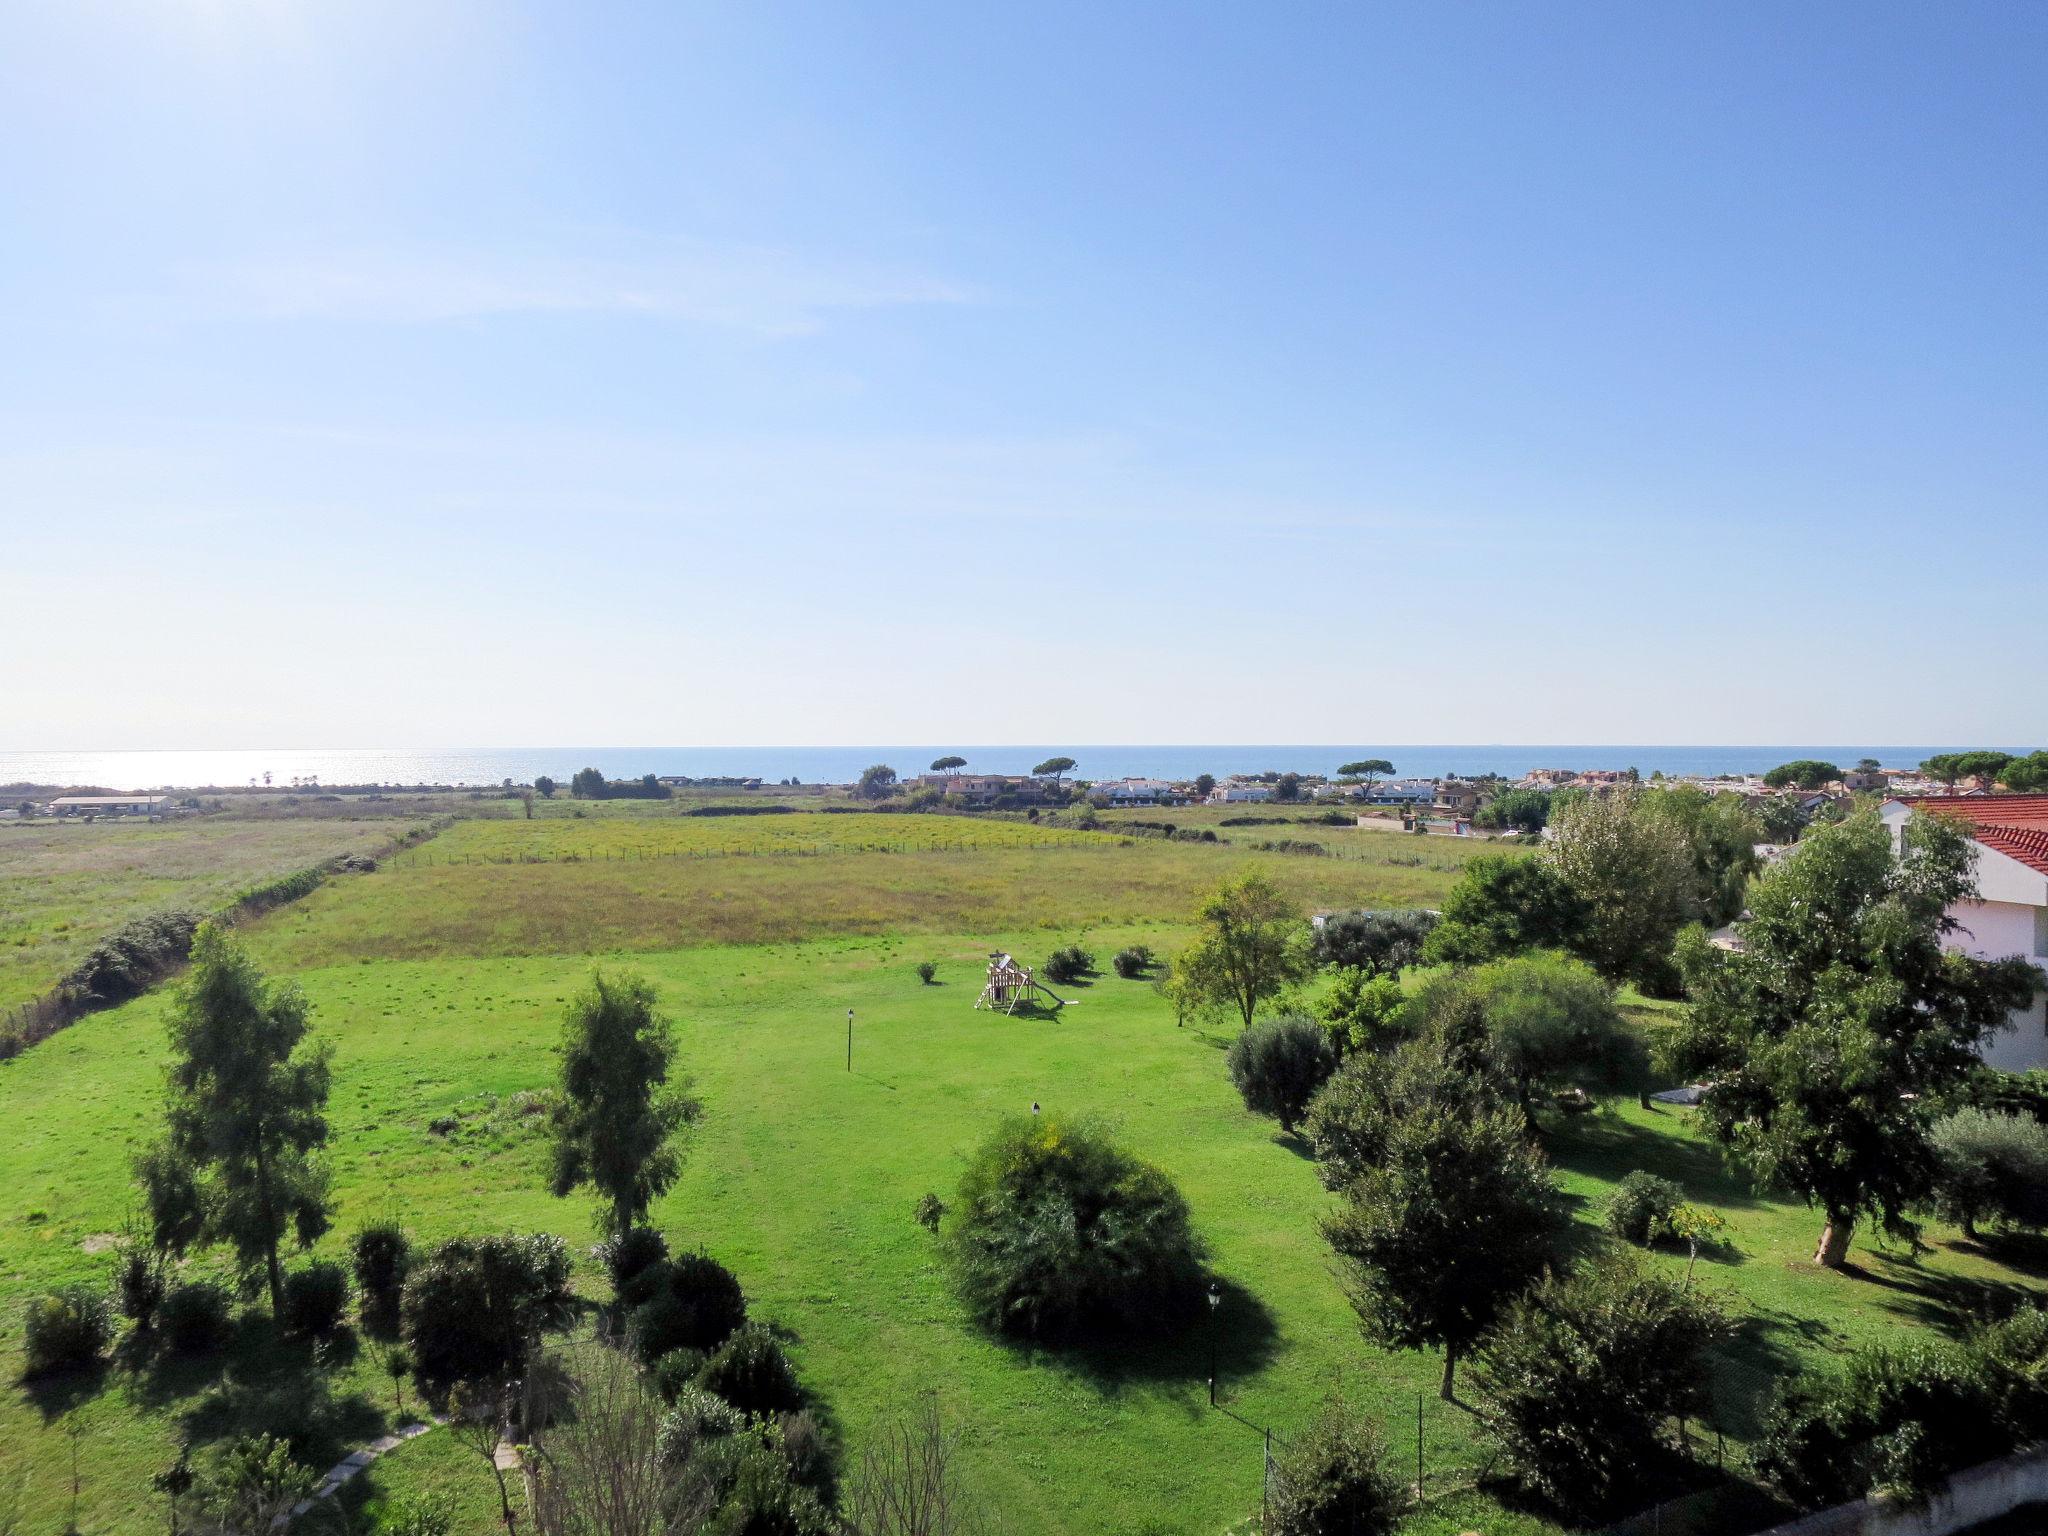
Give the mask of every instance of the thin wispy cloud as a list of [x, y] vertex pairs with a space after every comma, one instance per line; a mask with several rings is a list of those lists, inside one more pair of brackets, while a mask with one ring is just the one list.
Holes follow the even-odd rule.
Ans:
[[274, 256], [242, 262], [203, 274], [210, 307], [230, 316], [266, 320], [341, 320], [396, 324], [427, 324], [512, 315], [610, 315], [729, 328], [773, 337], [815, 333], [834, 312], [974, 303], [979, 295], [959, 282], [862, 263], [819, 261], [780, 249], [663, 243], [627, 251], [509, 258], [500, 253], [382, 249]]

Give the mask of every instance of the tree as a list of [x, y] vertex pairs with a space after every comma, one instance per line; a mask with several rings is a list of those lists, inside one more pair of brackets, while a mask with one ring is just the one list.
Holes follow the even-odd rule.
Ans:
[[1870, 773], [1879, 771], [1881, 767], [1880, 761], [1873, 757], [1866, 756], [1858, 759], [1856, 770], [1860, 773]]
[[1302, 782], [1299, 773], [1287, 772], [1279, 775], [1274, 785], [1274, 798], [1277, 802], [1288, 803], [1297, 802], [1301, 797]]
[[1320, 966], [1359, 971], [1371, 976], [1392, 976], [1421, 959], [1425, 941], [1438, 922], [1436, 914], [1420, 909], [1331, 913], [1315, 931], [1312, 944], [1314, 960]]
[[1618, 1087], [1638, 1064], [1643, 1052], [1616, 1009], [1612, 988], [1585, 963], [1552, 950], [1501, 959], [1473, 969], [1431, 975], [1410, 1002], [1409, 1033], [1438, 1031], [1454, 1042], [1481, 1048], [1504, 1080], [1513, 1084], [1525, 1114], [1533, 1113], [1535, 1095], [1574, 1087], [1593, 1092]]
[[1339, 1400], [1331, 1400], [1307, 1431], [1274, 1458], [1271, 1523], [1263, 1528], [1268, 1536], [1390, 1536], [1401, 1524], [1408, 1502], [1407, 1491], [1389, 1468], [1385, 1448], [1370, 1416]]
[[327, 1230], [330, 1218], [327, 1171], [317, 1155], [328, 1139], [329, 1048], [306, 1045], [309, 1008], [297, 988], [271, 984], [218, 924], [208, 922], [194, 934], [191, 972], [168, 1016], [171, 1048], [164, 1141], [138, 1165], [161, 1248], [180, 1255], [193, 1242], [229, 1242], [245, 1269], [263, 1268], [274, 1313], [283, 1306], [281, 1247], [289, 1236], [306, 1248]]
[[655, 1536], [671, 1528], [663, 1516], [670, 1480], [659, 1453], [664, 1406], [627, 1354], [588, 1341], [565, 1355], [566, 1398], [532, 1431], [530, 1448], [524, 1457], [535, 1527], [547, 1536]]
[[1204, 932], [1175, 968], [1208, 1003], [1236, 1010], [1244, 1028], [1249, 1028], [1259, 1006], [1305, 975], [1310, 966], [1305, 924], [1297, 907], [1263, 874], [1251, 870], [1234, 880], [1226, 880], [1196, 910]]
[[1475, 964], [1532, 949], [1569, 948], [1578, 945], [1589, 916], [1587, 904], [1550, 861], [1526, 855], [1490, 854], [1472, 859], [1443, 901], [1440, 920], [1423, 943], [1422, 960], [1432, 964]]
[[1473, 818], [1474, 824], [1484, 828], [1502, 828], [1528, 834], [1539, 833], [1546, 824], [1550, 813], [1551, 796], [1548, 791], [1531, 788], [1514, 788], [1502, 792], [1477, 811]]
[[671, 1026], [656, 1013], [654, 988], [644, 978], [629, 974], [609, 979], [600, 969], [568, 1006], [561, 1053], [560, 1095], [552, 1112], [554, 1194], [560, 1198], [587, 1182], [607, 1203], [599, 1224], [614, 1237], [641, 1223], [652, 1200], [669, 1190], [680, 1170], [680, 1156], [672, 1141], [675, 1130], [690, 1116], [690, 1101], [670, 1080], [675, 1051]]
[[1215, 788], [1216, 782], [1214, 776], [1205, 772], [1197, 775], [1193, 781], [1193, 787], [1198, 797], [1206, 799]]
[[886, 764], [875, 764], [863, 770], [854, 789], [854, 794], [860, 798], [870, 800], [884, 799], [893, 793], [898, 780], [895, 770]]
[[1650, 990], [1668, 994], [1675, 982], [1670, 953], [1679, 929], [1698, 915], [1693, 852], [1681, 828], [1649, 806], [1650, 791], [1619, 789], [1605, 798], [1591, 797], [1568, 806], [1553, 817], [1549, 859], [1586, 906], [1586, 927], [1573, 948], [1612, 981], [1635, 980]]
[[1944, 756], [1938, 760], [1944, 765], [1946, 779], [1951, 783], [1964, 778], [1976, 778], [1988, 787], [1997, 781], [2015, 759], [2012, 754], [2000, 751], [1978, 749]]
[[1073, 770], [1077, 765], [1075, 759], [1067, 756], [1055, 756], [1042, 761], [1031, 770], [1035, 776], [1051, 776], [1057, 787], [1064, 774]]
[[1780, 795], [1761, 799], [1754, 807], [1760, 831], [1768, 842], [1781, 845], [1796, 842], [1808, 823], [1808, 817], [1795, 795]]
[[1227, 1052], [1227, 1067], [1248, 1111], [1278, 1118], [1283, 1134], [1291, 1135], [1310, 1099], [1336, 1067], [1337, 1058], [1324, 1027], [1309, 1018], [1293, 1015], [1252, 1024], [1240, 1033]]
[[1402, 1038], [1401, 1018], [1407, 1001], [1400, 982], [1389, 974], [1371, 975], [1362, 970], [1347, 969], [1340, 972], [1335, 983], [1323, 997], [1318, 1012], [1333, 1049], [1340, 1058], [1354, 1051], [1380, 1049]]
[[1841, 778], [1841, 770], [1837, 765], [1822, 760], [1800, 759], [1774, 767], [1763, 776], [1766, 787], [1777, 789], [1793, 787], [1809, 790], [1817, 790]]
[[1446, 1353], [1441, 1395], [1452, 1401], [1457, 1359], [1492, 1325], [1508, 1301], [1534, 1281], [1553, 1258], [1561, 1219], [1560, 1194], [1541, 1153], [1527, 1142], [1519, 1115], [1508, 1106], [1477, 1112], [1430, 1103], [1401, 1114], [1388, 1125], [1379, 1160], [1346, 1187], [1339, 1212], [1324, 1221], [1323, 1232], [1348, 1273], [1350, 1298], [1368, 1338], [1394, 1348], [1442, 1347]]
[[1974, 896], [1973, 851], [1966, 832], [1941, 818], [1916, 814], [1905, 826], [1900, 853], [1874, 810], [1810, 832], [1797, 851], [1755, 881], [1740, 954], [1696, 946], [1686, 983], [1694, 1005], [1675, 1042], [1676, 1063], [1709, 1084], [1699, 1106], [1704, 1125], [1760, 1179], [1795, 1191], [1825, 1214], [1814, 1262], [1834, 1268], [1844, 1262], [1855, 1220], [1876, 1216], [1891, 1230], [1908, 1230], [1906, 1212], [1932, 1189], [1937, 1164], [1928, 1126], [1934, 1106], [1957, 1091], [1976, 1069], [1980, 1045], [2031, 997], [2037, 978], [2024, 958], [1987, 961], [1942, 948], [1950, 904]]
[[2013, 759], [2006, 767], [2003, 778], [2008, 789], [2020, 793], [2035, 793], [2048, 792], [2048, 751], [2037, 750], [2022, 757]]
[[559, 787], [556, 781], [550, 776], [544, 774], [536, 776], [533, 782], [534, 789], [543, 799], [552, 799]]
[[1933, 1204], [1939, 1214], [1958, 1223], [1967, 1237], [1977, 1238], [1976, 1223], [1992, 1218], [2012, 1225], [2038, 1229], [2048, 1225], [2048, 1126], [2030, 1116], [1965, 1107], [1936, 1122], [1930, 1130], [1938, 1159]]
[[1510, 1476], [1579, 1522], [1591, 1523], [1611, 1511], [1618, 1495], [1637, 1491], [1646, 1463], [1644, 1448], [1654, 1444], [1666, 1420], [1693, 1417], [1708, 1405], [1710, 1379], [1704, 1353], [1726, 1330], [1717, 1308], [1690, 1287], [1649, 1271], [1634, 1259], [1618, 1255], [1545, 1280], [1511, 1304], [1478, 1353], [1474, 1378], [1476, 1414], [1481, 1425], [1499, 1442]]
[[1369, 797], [1373, 785], [1380, 776], [1392, 776], [1395, 766], [1388, 760], [1381, 758], [1370, 758], [1341, 765], [1337, 771], [1340, 778], [1357, 780]]
[[977, 1502], [963, 1481], [959, 1466], [960, 1431], [946, 1426], [934, 1396], [925, 1395], [915, 1408], [873, 1430], [863, 1450], [861, 1467], [848, 1488], [845, 1511], [853, 1536], [977, 1536], [988, 1528]]
[[580, 799], [600, 799], [609, 797], [609, 785], [602, 772], [594, 767], [585, 767], [572, 775], [571, 786], [572, 797]]
[[1744, 908], [1748, 882], [1760, 865], [1754, 848], [1763, 835], [1763, 826], [1741, 795], [1710, 794], [1693, 784], [1680, 784], [1644, 793], [1642, 809], [1646, 815], [1669, 823], [1684, 838], [1694, 867], [1693, 901], [1700, 920], [1713, 928], [1736, 920]]
[[954, 773], [967, 765], [967, 759], [959, 755], [948, 755], [935, 759], [930, 766], [930, 771], [937, 773]]

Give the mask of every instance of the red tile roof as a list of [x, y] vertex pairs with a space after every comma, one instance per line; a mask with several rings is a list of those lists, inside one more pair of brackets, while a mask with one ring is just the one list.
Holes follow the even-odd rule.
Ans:
[[1901, 804], [1968, 824], [1976, 840], [2044, 874], [2048, 874], [2048, 794], [2018, 794], [1980, 797], [1896, 796]]

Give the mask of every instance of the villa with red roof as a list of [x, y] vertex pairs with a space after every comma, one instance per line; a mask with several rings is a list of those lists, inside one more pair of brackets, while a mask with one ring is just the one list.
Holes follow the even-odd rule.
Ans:
[[1955, 903], [1948, 913], [1958, 926], [1944, 940], [1948, 947], [1986, 958], [2022, 956], [2043, 972], [2043, 985], [2029, 1005], [2011, 1015], [2011, 1027], [1995, 1036], [1984, 1048], [1985, 1061], [1994, 1067], [2015, 1071], [2048, 1066], [2048, 794], [1902, 797], [1886, 801], [1881, 815], [1896, 834], [1915, 809], [1967, 824], [1977, 848], [1978, 899]]

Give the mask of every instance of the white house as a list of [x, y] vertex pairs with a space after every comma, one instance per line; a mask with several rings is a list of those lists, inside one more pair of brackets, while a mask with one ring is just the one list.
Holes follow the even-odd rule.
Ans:
[[1172, 781], [1144, 778], [1126, 778], [1121, 780], [1098, 782], [1090, 787], [1091, 796], [1100, 797], [1112, 805], [1148, 806], [1166, 804], [1178, 804], [1181, 798]]
[[1887, 799], [1880, 814], [1897, 837], [1914, 810], [1941, 815], [1967, 825], [1977, 849], [1977, 899], [1953, 903], [1948, 913], [1957, 925], [1944, 939], [1947, 947], [1985, 958], [2026, 957], [2042, 972], [2042, 985], [2028, 1006], [2011, 1014], [2011, 1027], [1995, 1035], [1983, 1052], [1991, 1066], [2014, 1071], [2048, 1066], [2048, 794], [1973, 797], [1931, 796]]
[[1212, 789], [1208, 797], [1209, 802], [1218, 804], [1237, 803], [1262, 803], [1272, 800], [1274, 792], [1273, 787], [1262, 783], [1223, 783]]

